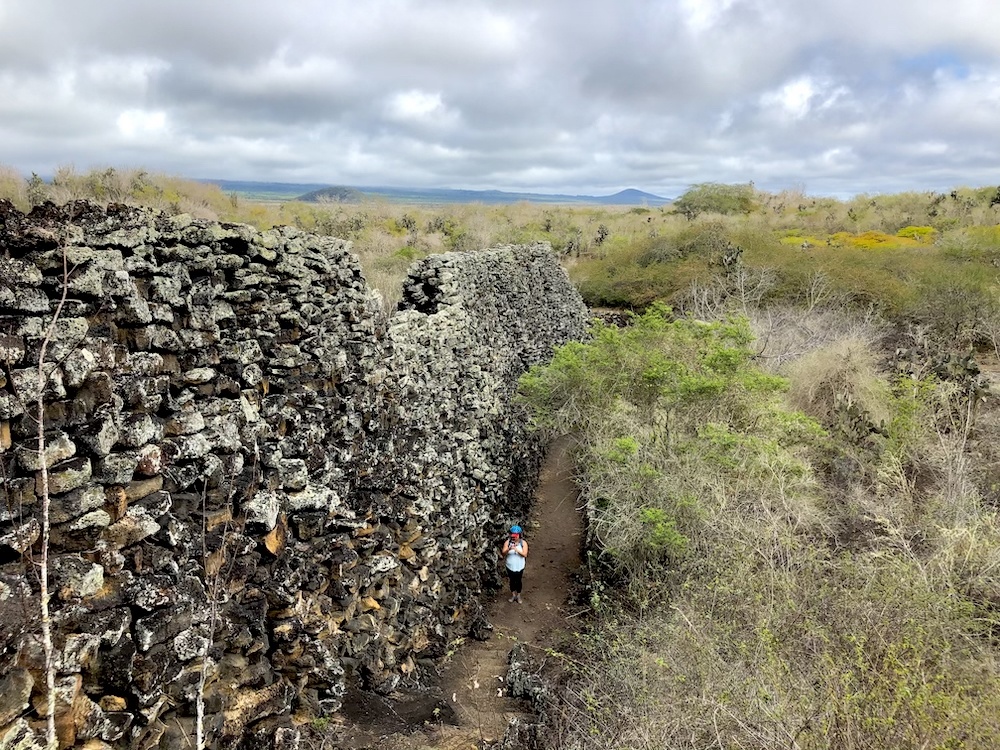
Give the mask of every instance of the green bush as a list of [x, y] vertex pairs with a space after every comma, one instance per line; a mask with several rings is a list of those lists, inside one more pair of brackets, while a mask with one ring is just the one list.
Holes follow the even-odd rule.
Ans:
[[712, 213], [725, 215], [734, 214], [749, 214], [756, 208], [755, 193], [752, 184], [743, 184], [731, 185], [709, 182], [694, 185], [672, 204], [672, 208], [689, 219], [693, 219], [700, 215]]
[[[729, 470], [768, 487], [778, 480], [784, 488], [771, 499], [808, 525], [817, 514], [807, 490], [800, 495], [792, 492], [804, 475], [793, 447], [819, 434], [816, 426], [798, 415], [792, 420], [777, 404], [786, 381], [761, 372], [751, 365], [750, 334], [744, 321], [709, 323], [673, 318], [668, 307], [656, 303], [624, 329], [596, 324], [590, 343], [574, 343], [559, 349], [549, 366], [534, 368], [522, 378], [522, 396], [532, 405], [537, 426], [553, 432], [578, 431], [584, 432], [585, 487], [593, 506], [592, 526], [603, 548], [636, 580], [644, 580], [647, 567], [678, 556], [689, 544], [700, 545], [706, 536], [706, 522], [721, 502], [745, 502], [747, 497], [718, 499], [719, 481]], [[612, 498], [613, 502], [600, 508], [601, 498]]]
[[709, 262], [717, 262], [720, 257], [732, 243], [727, 225], [719, 221], [704, 221], [682, 228], [677, 234], [658, 236], [648, 240], [636, 259], [639, 265], [645, 267], [655, 263], [665, 263], [693, 256], [702, 258]]
[[[1000, 743], [1000, 661], [993, 641], [1000, 598], [1000, 532], [967, 480], [965, 437], [971, 428], [973, 394], [946, 380], [904, 377], [891, 386], [878, 373], [878, 358], [866, 341], [832, 343], [791, 368], [793, 398], [817, 420], [785, 406], [785, 381], [756, 370], [749, 331], [740, 320], [709, 324], [676, 318], [656, 304], [624, 330], [597, 325], [590, 340], [560, 349], [549, 366], [533, 368], [522, 380], [522, 393], [543, 429], [576, 434], [580, 482], [595, 540], [620, 578], [618, 599], [602, 594], [593, 624], [560, 651], [567, 675], [552, 711], [564, 748], [738, 747], [751, 748], [991, 748]], [[864, 479], [841, 485], [835, 476], [846, 457]], [[860, 418], [863, 429], [845, 429], [844, 415]]]

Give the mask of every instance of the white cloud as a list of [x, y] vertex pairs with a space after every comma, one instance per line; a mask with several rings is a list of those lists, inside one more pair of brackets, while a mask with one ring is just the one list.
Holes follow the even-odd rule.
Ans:
[[827, 150], [822, 153], [816, 161], [816, 166], [824, 169], [841, 170], [849, 167], [856, 162], [856, 156], [852, 149], [844, 147], [836, 147]]
[[946, 154], [949, 150], [948, 143], [928, 141], [915, 144], [912, 149], [915, 154], [923, 156], [938, 156]]
[[232, 66], [221, 69], [221, 82], [247, 92], [264, 92], [276, 90], [320, 91], [329, 90], [345, 85], [356, 79], [357, 75], [347, 64], [335, 59], [314, 54], [307, 54], [297, 57], [293, 56], [287, 47], [283, 47], [270, 57], [258, 61], [248, 69]]
[[167, 114], [162, 111], [149, 111], [138, 109], [130, 109], [122, 112], [118, 117], [116, 122], [119, 133], [127, 139], [158, 137], [165, 133], [167, 129]]
[[783, 115], [784, 119], [794, 121], [801, 120], [813, 114], [823, 113], [841, 106], [850, 107], [851, 90], [846, 86], [836, 84], [831, 81], [817, 78], [809, 75], [803, 75], [786, 82], [778, 88], [763, 93], [760, 97], [760, 106], [766, 110], [775, 111]]
[[766, 108], [776, 108], [780, 110], [788, 117], [792, 119], [801, 119], [807, 115], [811, 108], [811, 101], [817, 93], [811, 77], [805, 76], [788, 82], [775, 91], [767, 92], [761, 96], [761, 105]]
[[453, 125], [458, 121], [458, 115], [446, 106], [440, 92], [431, 92], [414, 89], [393, 94], [389, 99], [386, 106], [386, 115], [389, 119], [404, 123], [415, 123], [439, 126]]
[[402, 120], [410, 120], [414, 119], [423, 120], [444, 110], [444, 107], [440, 93], [432, 93], [414, 90], [393, 94], [388, 104], [388, 113], [390, 117]]
[[844, 0], [811, 4], [795, 0], [504, 0], [368, 0], [244, 0], [237, 15], [225, 4], [191, 0], [154, 4], [123, 0], [71, 4], [59, 0], [0, 0], [0, 162], [45, 174], [61, 163], [110, 165], [141, 160], [144, 167], [201, 176], [359, 184], [407, 184], [584, 192], [633, 186], [673, 195], [695, 181], [754, 182], [767, 189], [807, 182], [812, 190], [870, 192], [885, 186], [926, 190], [995, 179], [1000, 170], [1000, 33], [1000, 4], [994, 0]]
[[735, 0], [680, 0], [679, 6], [684, 23], [692, 32], [699, 33], [707, 31], [716, 24], [722, 15], [733, 6]]
[[117, 57], [103, 56], [76, 67], [77, 79], [102, 88], [137, 94], [147, 93], [152, 80], [156, 76], [170, 69], [169, 62], [153, 58], [133, 57]]

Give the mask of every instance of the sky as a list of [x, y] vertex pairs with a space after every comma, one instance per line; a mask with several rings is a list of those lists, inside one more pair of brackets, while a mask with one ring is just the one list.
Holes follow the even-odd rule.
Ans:
[[840, 196], [1000, 184], [1000, 0], [170, 0], [0, 0], [0, 165], [50, 176], [58, 166], [140, 168], [190, 177], [363, 186], [438, 187], [604, 195], [630, 186], [669, 198], [700, 182], [748, 183], [767, 190], [801, 189], [811, 194]]

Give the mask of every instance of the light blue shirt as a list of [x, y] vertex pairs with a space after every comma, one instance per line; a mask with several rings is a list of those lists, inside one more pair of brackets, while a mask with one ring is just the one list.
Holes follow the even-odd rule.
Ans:
[[515, 545], [510, 546], [505, 561], [506, 568], [512, 571], [516, 572], [524, 570], [525, 566], [525, 558], [523, 555], [523, 540], [519, 540]]

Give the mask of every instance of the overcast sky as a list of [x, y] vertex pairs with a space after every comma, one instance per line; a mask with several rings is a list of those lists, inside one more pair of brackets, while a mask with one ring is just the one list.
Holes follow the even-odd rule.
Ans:
[[49, 176], [58, 165], [139, 167], [193, 177], [378, 186], [411, 186], [607, 194], [631, 186], [672, 198], [696, 181], [748, 182], [766, 189], [803, 188], [810, 193], [840, 195], [1000, 184], [1000, 0], [169, 0], [0, 0], [0, 163]]

